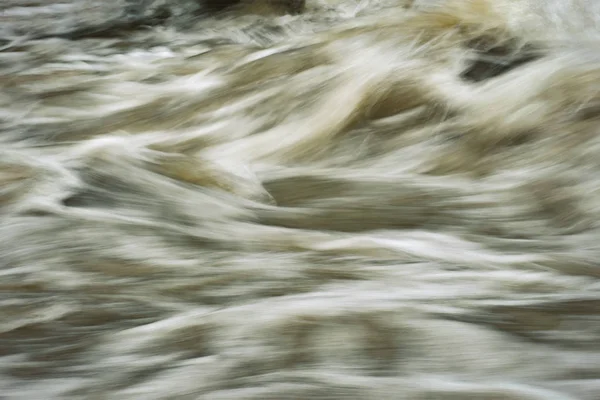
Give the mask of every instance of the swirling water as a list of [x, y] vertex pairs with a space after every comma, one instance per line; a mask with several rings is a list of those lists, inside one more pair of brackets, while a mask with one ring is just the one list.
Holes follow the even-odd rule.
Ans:
[[[217, 15], [197, 13], [195, 1], [162, 2], [173, 8], [161, 23], [110, 24], [126, 5], [124, 0], [67, 2], [9, 0], [0, 6], [0, 397], [8, 399], [416, 399], [463, 400], [600, 399], [600, 5], [596, 0], [308, 0], [303, 13], [295, 15], [256, 1]], [[87, 29], [100, 19], [109, 29]]]

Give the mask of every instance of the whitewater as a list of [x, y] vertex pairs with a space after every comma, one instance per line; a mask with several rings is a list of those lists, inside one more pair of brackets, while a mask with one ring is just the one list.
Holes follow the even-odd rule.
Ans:
[[289, 400], [467, 400], [600, 400], [600, 2], [593, 0], [305, 0], [247, 0], [224, 10], [195, 0], [3, 0], [0, 5], [0, 398], [8, 400]]

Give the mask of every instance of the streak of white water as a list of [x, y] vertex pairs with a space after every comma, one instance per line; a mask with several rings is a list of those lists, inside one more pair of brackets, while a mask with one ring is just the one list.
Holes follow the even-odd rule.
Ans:
[[[190, 0], [67, 2], [7, 0], [0, 7], [0, 393], [2, 399], [315, 399], [515, 399], [600, 399], [600, 2], [593, 0], [307, 0], [305, 13], [291, 16], [256, 0], [220, 15], [198, 14], [198, 2]], [[146, 4], [136, 16], [150, 27], [123, 25], [118, 18], [134, 3]], [[169, 7], [170, 17], [157, 22], [156, 8]]]

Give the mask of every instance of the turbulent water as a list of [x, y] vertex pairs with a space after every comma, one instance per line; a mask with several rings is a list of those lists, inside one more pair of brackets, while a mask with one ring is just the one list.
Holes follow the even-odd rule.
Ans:
[[215, 15], [193, 1], [146, 1], [123, 20], [125, 0], [67, 2], [4, 0], [0, 8], [0, 398], [12, 400], [91, 399], [231, 399], [598, 400], [600, 390], [600, 1], [579, 0], [307, 0], [303, 14], [289, 14], [281, 4], [252, 2]]

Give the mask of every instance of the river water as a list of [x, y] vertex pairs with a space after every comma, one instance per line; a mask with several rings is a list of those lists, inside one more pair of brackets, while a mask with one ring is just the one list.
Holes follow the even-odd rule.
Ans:
[[[600, 399], [600, 3], [594, 0], [308, 0], [301, 14], [289, 14], [285, 3], [254, 2], [214, 15], [191, 0], [78, 2], [6, 0], [0, 8], [0, 398], [14, 400], [89, 399], [216, 399], [531, 400]], [[138, 4], [128, 19], [123, 19], [122, 9]]]

